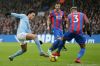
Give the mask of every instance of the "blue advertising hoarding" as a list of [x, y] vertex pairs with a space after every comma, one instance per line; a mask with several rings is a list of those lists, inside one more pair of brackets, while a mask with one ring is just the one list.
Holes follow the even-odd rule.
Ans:
[[[18, 40], [16, 36], [17, 35], [0, 35], [0, 42], [18, 42]], [[43, 35], [38, 35], [39, 40], [41, 40], [45, 43], [49, 43], [47, 42], [53, 43], [54, 41], [54, 36], [49, 34], [41, 34]], [[86, 43], [100, 43], [100, 34], [98, 35], [92, 35], [92, 37], [87, 36], [89, 35], [84, 35], [86, 38]], [[75, 40], [73, 38], [72, 41], [70, 43], [75, 43]], [[30, 41], [28, 42], [35, 42], [32, 40]], [[67, 42], [65, 43], [69, 43], [70, 42]]]

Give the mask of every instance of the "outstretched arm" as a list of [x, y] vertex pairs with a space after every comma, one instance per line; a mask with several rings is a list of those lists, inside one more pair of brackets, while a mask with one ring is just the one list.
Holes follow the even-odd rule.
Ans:
[[17, 18], [22, 18], [24, 14], [23, 14], [11, 13], [9, 12], [5, 14], [5, 16], [9, 16], [9, 15], [13, 16]]
[[11, 13], [11, 15], [17, 18], [22, 18], [24, 14], [23, 14]]

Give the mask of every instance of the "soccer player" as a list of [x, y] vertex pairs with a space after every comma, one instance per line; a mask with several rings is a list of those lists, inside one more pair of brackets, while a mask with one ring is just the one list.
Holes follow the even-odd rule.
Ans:
[[83, 25], [86, 25], [87, 33], [91, 38], [91, 35], [89, 25], [89, 21], [86, 15], [83, 13], [77, 11], [77, 7], [73, 7], [71, 8], [71, 12], [68, 16], [68, 19], [67, 20], [69, 24], [68, 32], [65, 33], [63, 39], [62, 37], [62, 43], [61, 41], [60, 44], [62, 46], [61, 44], [64, 44], [63, 41], [67, 41], [65, 40], [70, 41], [74, 38], [80, 47], [80, 52], [79, 52], [77, 57], [75, 61], [76, 63], [80, 63], [81, 61], [80, 60], [83, 55], [84, 55], [85, 51], [85, 42], [86, 40], [84, 36], [83, 35]]
[[[51, 23], [51, 28], [54, 35], [55, 41], [52, 45], [48, 50], [48, 54], [51, 55], [52, 53], [51, 52], [58, 48], [57, 52], [53, 53], [53, 55], [55, 55], [60, 56], [60, 52], [62, 48], [62, 47], [59, 46], [59, 44], [60, 40], [63, 35], [63, 33], [62, 22], [63, 22], [65, 17], [64, 16], [64, 12], [59, 8], [61, 7], [60, 3], [57, 2], [55, 5], [55, 9], [50, 12], [47, 22], [47, 27], [48, 25], [47, 29], [49, 30], [50, 29], [50, 25]], [[64, 45], [63, 44], [63, 46], [64, 46]], [[65, 49], [66, 49], [66, 48], [65, 47]]]
[[40, 55], [41, 56], [47, 56], [42, 49], [40, 45], [40, 43], [38, 39], [36, 34], [32, 34], [32, 32], [30, 28], [30, 23], [28, 22], [32, 22], [29, 20], [32, 20], [35, 16], [36, 13], [35, 12], [33, 9], [31, 9], [26, 13], [28, 14], [24, 14], [10, 13], [6, 13], [6, 16], [9, 15], [13, 16], [20, 19], [20, 24], [19, 22], [17, 33], [17, 37], [20, 42], [21, 46], [20, 44], [21, 48], [21, 50], [19, 50], [15, 53], [13, 55], [9, 56], [10, 61], [14, 61], [12, 60], [17, 56], [21, 55], [27, 51], [27, 44], [26, 40], [34, 40], [38, 48]]

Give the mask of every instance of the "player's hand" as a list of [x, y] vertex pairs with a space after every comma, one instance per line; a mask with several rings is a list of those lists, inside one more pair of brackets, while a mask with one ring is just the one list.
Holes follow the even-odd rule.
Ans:
[[47, 28], [48, 32], [50, 29], [49, 25]]
[[6, 17], [12, 14], [9, 12], [7, 13], [5, 13], [5, 15]]
[[87, 33], [91, 38], [91, 32], [89, 31], [87, 31]]

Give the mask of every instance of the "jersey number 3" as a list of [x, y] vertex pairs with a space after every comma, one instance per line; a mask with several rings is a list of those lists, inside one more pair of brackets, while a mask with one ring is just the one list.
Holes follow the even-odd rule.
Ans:
[[72, 22], [76, 22], [75, 23], [79, 21], [78, 16], [79, 15], [74, 15], [74, 21]]

